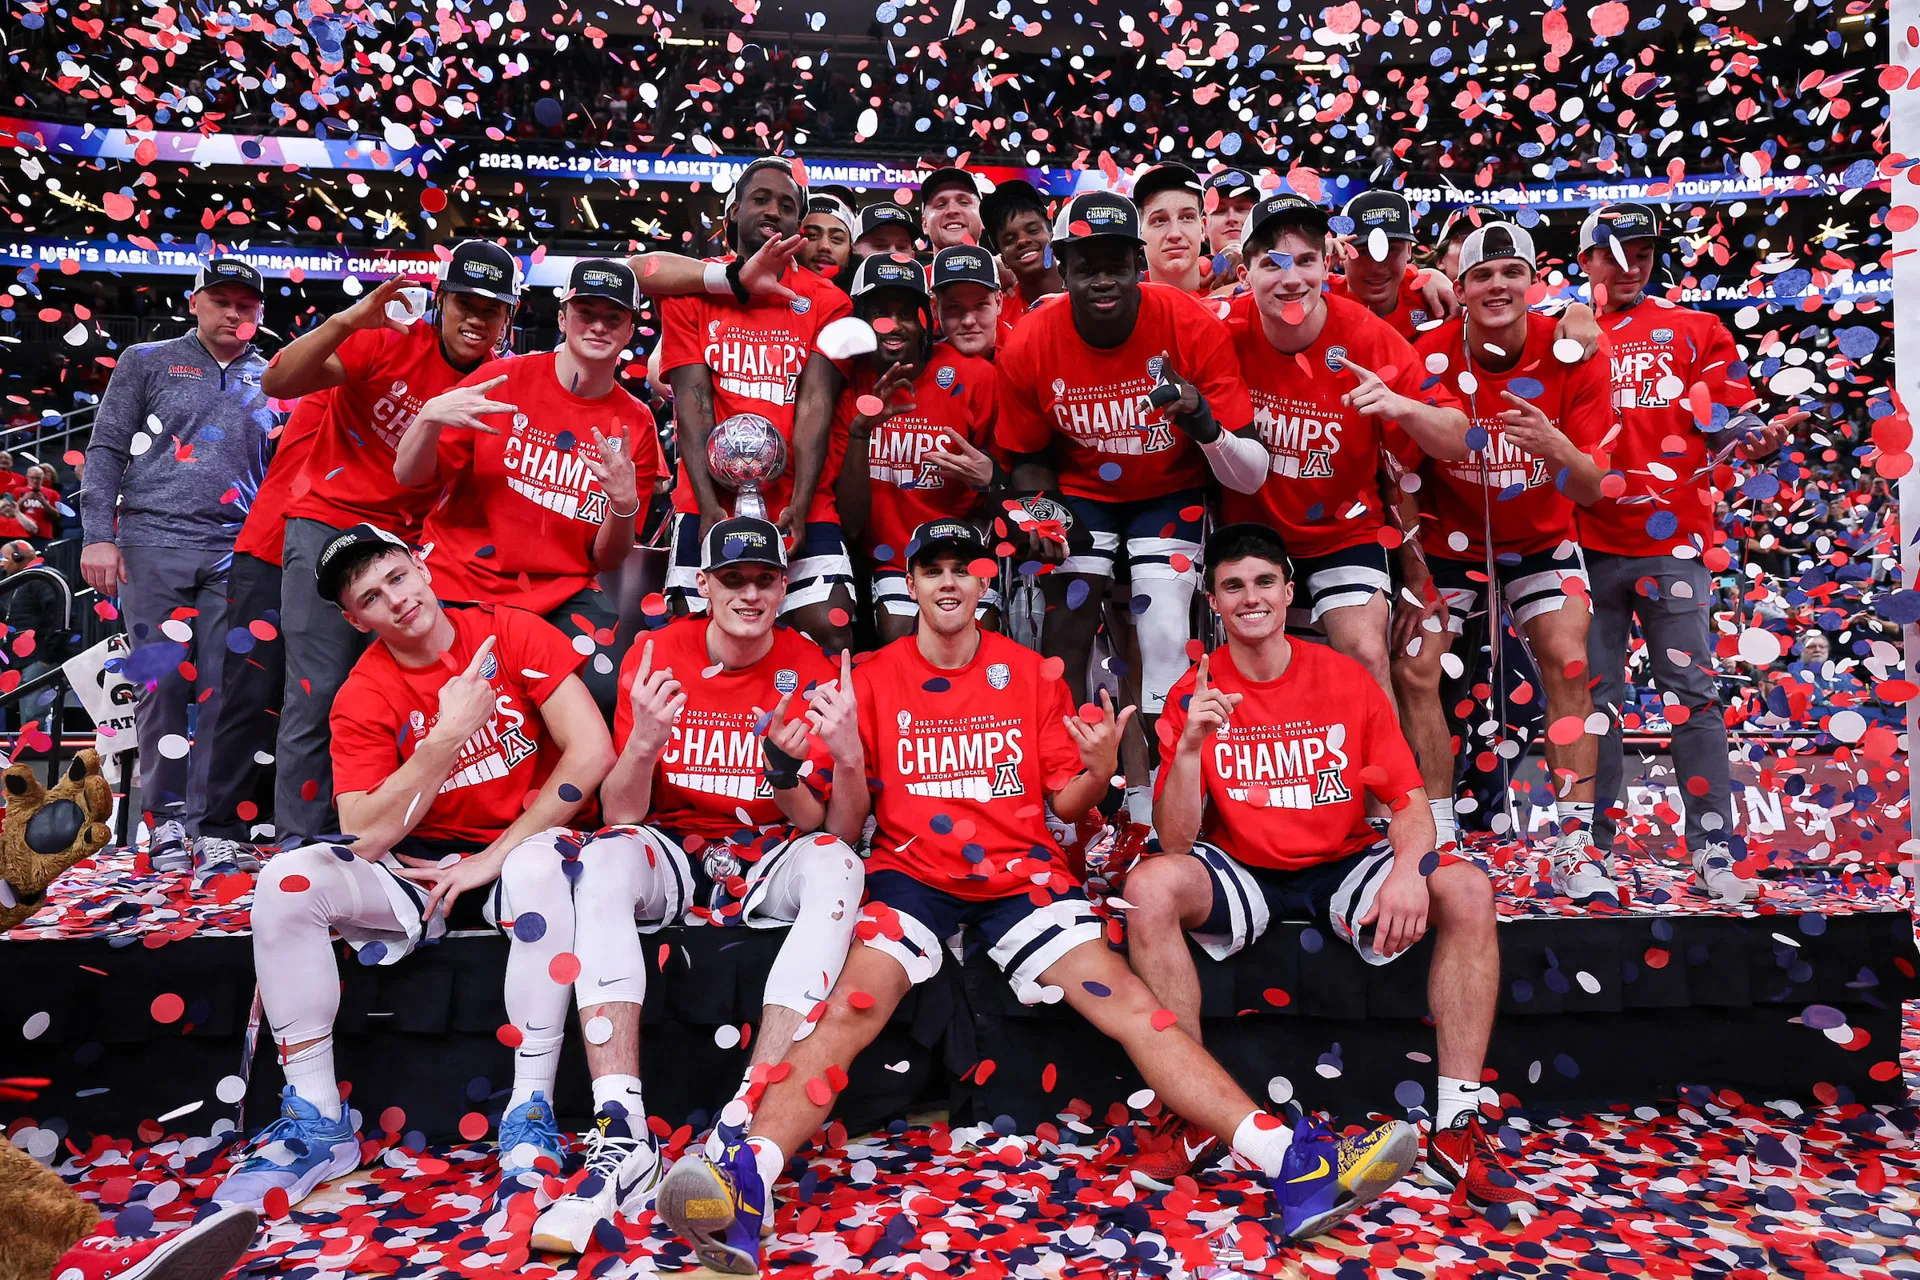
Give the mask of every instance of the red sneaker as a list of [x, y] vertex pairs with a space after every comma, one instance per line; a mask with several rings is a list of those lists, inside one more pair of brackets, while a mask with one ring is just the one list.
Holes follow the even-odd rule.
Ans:
[[134, 1239], [112, 1235], [112, 1225], [104, 1223], [94, 1233], [75, 1244], [54, 1266], [50, 1280], [222, 1280], [246, 1252], [258, 1227], [258, 1216], [250, 1207], [229, 1206], [171, 1235]]
[[1469, 1111], [1444, 1130], [1436, 1127], [1429, 1133], [1426, 1165], [1435, 1178], [1481, 1212], [1495, 1205], [1508, 1207], [1532, 1203], [1532, 1196], [1521, 1187], [1518, 1178], [1504, 1167], [1503, 1154], [1488, 1134], [1478, 1113]]
[[1162, 1191], [1171, 1190], [1175, 1179], [1209, 1163], [1217, 1154], [1221, 1144], [1217, 1137], [1195, 1126], [1168, 1110], [1149, 1127], [1140, 1131], [1139, 1151], [1128, 1167], [1129, 1176], [1136, 1186], [1146, 1190]]

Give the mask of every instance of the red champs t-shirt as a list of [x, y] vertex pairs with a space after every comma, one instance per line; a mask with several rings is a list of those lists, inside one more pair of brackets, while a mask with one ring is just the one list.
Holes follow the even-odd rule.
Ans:
[[326, 418], [333, 392], [330, 388], [301, 398], [279, 433], [273, 458], [248, 510], [247, 516], [233, 549], [277, 566], [283, 563], [284, 523], [295, 483], [303, 476], [319, 429]]
[[[1200, 835], [1246, 865], [1295, 871], [1357, 853], [1380, 839], [1366, 819], [1365, 791], [1393, 806], [1423, 782], [1386, 694], [1359, 663], [1323, 645], [1294, 641], [1291, 660], [1277, 681], [1255, 682], [1240, 675], [1227, 645], [1215, 650], [1209, 657], [1209, 684], [1225, 692], [1245, 695], [1226, 725], [1205, 745], [1201, 769], [1206, 805]], [[1172, 686], [1159, 727], [1161, 765], [1156, 800], [1187, 722], [1187, 706], [1197, 686], [1197, 665]]]
[[1599, 317], [1600, 328], [1611, 351], [1611, 386], [1620, 429], [1609, 454], [1612, 467], [1625, 478], [1625, 492], [1577, 512], [1581, 543], [1589, 549], [1635, 557], [1670, 555], [1679, 544], [1705, 548], [1711, 534], [1714, 500], [1710, 476], [1706, 475], [1714, 404], [1738, 411], [1755, 398], [1732, 337], [1718, 317], [1655, 298], [1644, 298], [1636, 307]]
[[1207, 304], [1169, 286], [1143, 282], [1138, 319], [1128, 341], [1110, 350], [1091, 347], [1078, 336], [1066, 295], [1048, 299], [1024, 318], [1006, 349], [997, 355], [997, 441], [1007, 453], [1051, 453], [1064, 493], [1111, 503], [1148, 499], [1207, 484], [1211, 473], [1198, 446], [1148, 402], [1158, 366], [1149, 363], [1166, 352], [1180, 376], [1201, 388], [1221, 429], [1231, 433], [1249, 424], [1253, 415], [1226, 328]]
[[[786, 824], [765, 778], [763, 736], [755, 731], [762, 713], [772, 711], [783, 693], [793, 693], [788, 718], [804, 716], [806, 691], [838, 679], [838, 668], [805, 635], [784, 627], [775, 628], [773, 648], [752, 666], [731, 671], [723, 667], [708, 654], [707, 632], [711, 619], [688, 617], [637, 638], [624, 659], [619, 677], [614, 736], [615, 748], [623, 751], [635, 725], [630, 694], [649, 640], [653, 646], [653, 670], [670, 669], [689, 698], [655, 766], [647, 824], [716, 842], [746, 830]], [[831, 778], [832, 759], [816, 735], [810, 740], [813, 777], [824, 783]]]
[[868, 870], [894, 869], [955, 897], [983, 902], [1013, 896], [1072, 873], [1044, 823], [1046, 793], [1064, 786], [1082, 767], [1063, 717], [1074, 713], [1065, 683], [1042, 674], [1042, 656], [999, 634], [981, 631], [979, 649], [966, 668], [938, 669], [921, 655], [911, 635], [891, 643], [855, 669], [856, 697], [876, 820]]
[[[742, 306], [730, 297], [694, 295], [662, 299], [661, 368], [663, 378], [679, 367], [704, 364], [712, 373], [715, 426], [738, 413], [753, 413], [768, 419], [788, 442], [790, 454], [787, 474], [762, 489], [770, 517], [777, 517], [791, 497], [794, 414], [800, 377], [817, 346], [818, 333], [833, 321], [851, 314], [852, 300], [839, 287], [811, 272], [793, 265], [781, 281], [799, 296], [793, 302], [774, 295], [758, 295]], [[692, 488], [683, 469], [674, 494], [675, 510], [685, 514], [699, 511]], [[733, 510], [725, 486], [717, 486], [724, 505]], [[823, 474], [818, 489], [831, 491], [831, 477]]]
[[1480, 462], [1483, 452], [1488, 460], [1492, 526], [1495, 554], [1523, 554], [1551, 549], [1575, 536], [1575, 503], [1560, 490], [1558, 473], [1547, 462], [1508, 442], [1500, 413], [1513, 407], [1500, 395], [1506, 389], [1536, 405], [1579, 449], [1597, 455], [1613, 425], [1605, 360], [1600, 357], [1572, 366], [1553, 355], [1555, 317], [1528, 313], [1528, 335], [1517, 364], [1500, 374], [1475, 366], [1471, 372], [1476, 388], [1470, 396], [1459, 383], [1466, 364], [1461, 317], [1421, 335], [1414, 347], [1431, 374], [1433, 356], [1445, 359], [1441, 382], [1454, 393], [1470, 417], [1470, 443], [1476, 427], [1487, 434], [1487, 446], [1455, 461], [1429, 460], [1421, 493], [1423, 545], [1428, 555], [1457, 560], [1482, 561], [1484, 514]]
[[305, 476], [297, 479], [286, 517], [311, 519], [339, 528], [366, 521], [417, 544], [426, 514], [442, 489], [439, 480], [415, 488], [398, 485], [393, 473], [397, 443], [426, 401], [451, 388], [464, 376], [444, 359], [437, 327], [422, 320], [401, 334], [385, 328], [354, 332], [336, 352], [347, 372], [346, 381], [331, 390], [327, 418], [317, 431]]
[[[980, 495], [963, 481], [950, 478], [922, 460], [928, 452], [943, 448], [951, 452], [950, 438], [963, 439], [990, 455], [999, 452], [993, 442], [995, 418], [995, 368], [984, 360], [959, 354], [945, 344], [939, 344], [912, 388], [913, 409], [895, 415], [877, 427], [868, 444], [869, 517], [859, 540], [859, 549], [878, 564], [904, 570], [905, 547], [918, 524], [941, 518], [966, 518], [973, 510]], [[860, 397], [870, 395], [878, 376], [865, 367], [857, 371], [837, 406], [834, 430], [837, 457], [844, 459], [847, 433]]]
[[664, 470], [652, 413], [619, 385], [599, 399], [581, 399], [559, 385], [554, 352], [491, 361], [461, 381], [470, 386], [505, 374], [507, 380], [487, 394], [498, 402], [515, 404], [517, 412], [492, 418], [499, 435], [448, 428], [439, 437], [437, 464], [447, 492], [426, 518], [423, 538], [433, 547], [428, 559], [440, 599], [508, 604], [544, 615], [595, 582], [593, 546], [610, 504], [586, 462], [598, 455], [592, 431], [623, 440], [632, 451], [641, 503]]
[[1223, 517], [1226, 522], [1257, 521], [1278, 529], [1293, 556], [1320, 556], [1376, 540], [1385, 518], [1378, 474], [1383, 446], [1401, 452], [1407, 440], [1397, 427], [1343, 405], [1340, 401], [1359, 381], [1342, 363], [1343, 356], [1380, 376], [1394, 392], [1420, 402], [1458, 407], [1449, 388], [1428, 376], [1414, 349], [1385, 322], [1357, 302], [1329, 295], [1327, 319], [1318, 338], [1300, 353], [1282, 354], [1267, 339], [1257, 309], [1228, 324], [1254, 409], [1254, 425], [1270, 456], [1269, 477], [1256, 494], [1223, 493]]
[[335, 792], [340, 795], [374, 790], [409, 760], [438, 717], [440, 688], [464, 670], [489, 634], [499, 637], [483, 671], [495, 690], [496, 715], [461, 746], [455, 768], [411, 833], [421, 838], [486, 845], [521, 816], [527, 797], [541, 788], [559, 757], [539, 709], [583, 661], [566, 636], [539, 617], [514, 608], [448, 608], [456, 639], [440, 661], [426, 668], [402, 668], [385, 644], [376, 641], [361, 655], [335, 697], [330, 716]]

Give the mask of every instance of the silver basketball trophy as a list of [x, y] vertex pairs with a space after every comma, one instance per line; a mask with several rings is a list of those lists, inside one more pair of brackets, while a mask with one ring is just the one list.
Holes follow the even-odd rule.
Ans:
[[765, 418], [751, 413], [740, 413], [720, 422], [708, 437], [707, 454], [710, 475], [718, 482], [736, 491], [735, 514], [742, 517], [770, 518], [761, 490], [764, 483], [783, 474], [787, 466], [788, 452], [786, 442], [771, 422]]

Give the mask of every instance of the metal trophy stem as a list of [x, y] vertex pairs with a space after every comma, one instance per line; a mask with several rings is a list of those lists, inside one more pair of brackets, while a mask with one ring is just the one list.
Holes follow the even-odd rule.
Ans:
[[784, 474], [788, 460], [788, 448], [785, 440], [770, 421], [758, 415], [744, 413], [734, 415], [716, 425], [707, 442], [707, 460], [710, 474], [714, 480], [735, 490], [735, 515], [764, 519], [770, 518], [762, 487], [767, 482]]

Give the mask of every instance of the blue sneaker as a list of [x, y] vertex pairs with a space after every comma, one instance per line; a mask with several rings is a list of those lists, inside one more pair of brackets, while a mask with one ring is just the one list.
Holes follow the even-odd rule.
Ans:
[[1355, 1138], [1336, 1138], [1326, 1126], [1301, 1119], [1283, 1161], [1281, 1173], [1269, 1183], [1278, 1202], [1283, 1232], [1291, 1240], [1317, 1235], [1388, 1190], [1413, 1166], [1420, 1152], [1417, 1131], [1405, 1122], [1389, 1122]]
[[286, 1193], [288, 1209], [297, 1205], [321, 1184], [358, 1168], [361, 1162], [360, 1138], [344, 1108], [341, 1119], [328, 1119], [289, 1085], [283, 1089], [281, 1117], [255, 1136], [250, 1154], [236, 1164], [214, 1193], [213, 1202], [224, 1207], [237, 1206], [260, 1211], [268, 1194], [277, 1187]]
[[[535, 1091], [530, 1100], [507, 1112], [500, 1121], [498, 1133], [498, 1156], [502, 1178], [496, 1200], [503, 1201], [522, 1190], [534, 1190], [547, 1173], [559, 1174], [566, 1158], [566, 1142], [557, 1125], [551, 1104], [546, 1100], [542, 1091]], [[539, 1169], [538, 1162], [544, 1158], [551, 1162], [549, 1169]]]
[[702, 1155], [687, 1155], [670, 1168], [657, 1193], [656, 1207], [660, 1216], [678, 1236], [693, 1245], [702, 1264], [721, 1273], [758, 1276], [760, 1272], [760, 1246], [767, 1195], [752, 1148], [746, 1142], [729, 1143], [717, 1161]]

